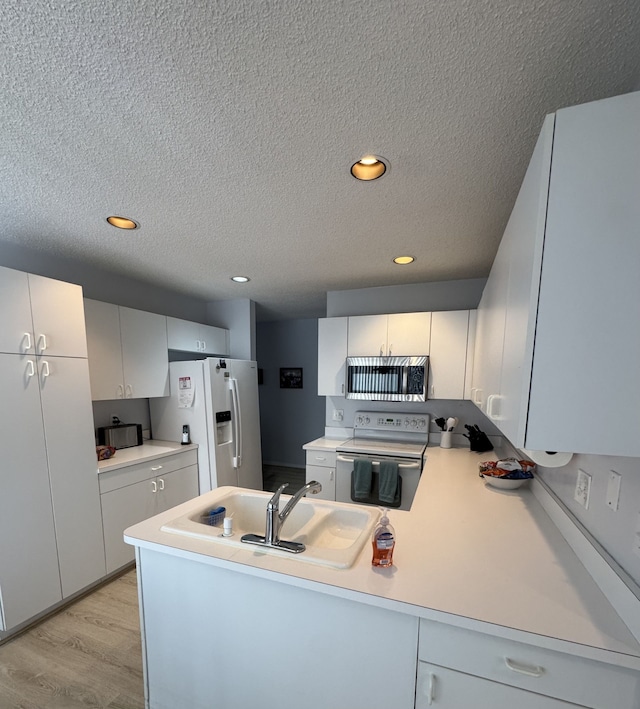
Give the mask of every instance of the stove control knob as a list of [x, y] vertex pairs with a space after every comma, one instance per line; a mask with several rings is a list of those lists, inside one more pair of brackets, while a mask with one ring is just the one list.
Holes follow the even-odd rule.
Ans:
[[356, 419], [356, 423], [357, 425], [361, 425], [363, 422], [363, 418], [362, 416], [358, 416]]
[[422, 419], [419, 419], [418, 424], [420, 428], [424, 428], [426, 425], [426, 421], [423, 417]]
[[410, 424], [410, 422], [408, 418], [406, 418], [405, 417], [404, 424], [407, 428]]
[[411, 422], [411, 426], [415, 428], [417, 426], [417, 422], [416, 419], [413, 419]]
[[370, 423], [370, 419], [368, 416], [366, 417], [364, 422], [368, 425]]

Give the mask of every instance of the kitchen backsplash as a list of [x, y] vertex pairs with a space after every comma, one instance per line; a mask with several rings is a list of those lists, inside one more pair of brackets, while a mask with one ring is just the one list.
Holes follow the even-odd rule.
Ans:
[[148, 399], [125, 399], [119, 400], [97, 401], [93, 403], [94, 429], [99, 427], [111, 425], [112, 417], [116, 416], [124, 423], [138, 423], [142, 425], [143, 430], [150, 430], [150, 416]]

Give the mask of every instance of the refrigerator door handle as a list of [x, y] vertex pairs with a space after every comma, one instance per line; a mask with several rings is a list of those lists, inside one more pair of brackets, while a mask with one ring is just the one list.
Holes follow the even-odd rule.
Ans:
[[231, 393], [233, 413], [232, 417], [233, 425], [234, 446], [235, 450], [233, 458], [233, 467], [237, 469], [241, 466], [242, 460], [242, 428], [241, 411], [239, 403], [238, 388], [236, 379], [229, 379]]

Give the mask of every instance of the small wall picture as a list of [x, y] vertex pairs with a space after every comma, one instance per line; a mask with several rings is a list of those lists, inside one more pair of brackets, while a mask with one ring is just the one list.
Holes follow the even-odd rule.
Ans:
[[303, 368], [280, 368], [280, 388], [299, 389], [303, 388]]

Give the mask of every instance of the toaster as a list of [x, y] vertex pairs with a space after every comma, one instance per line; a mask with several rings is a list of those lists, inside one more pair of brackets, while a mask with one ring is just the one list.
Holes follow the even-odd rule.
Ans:
[[143, 441], [142, 430], [142, 424], [133, 424], [119, 423], [121, 424], [104, 427], [99, 427], [97, 430], [99, 445], [111, 446], [117, 449], [119, 449], [142, 445]]

